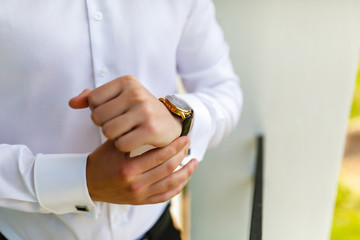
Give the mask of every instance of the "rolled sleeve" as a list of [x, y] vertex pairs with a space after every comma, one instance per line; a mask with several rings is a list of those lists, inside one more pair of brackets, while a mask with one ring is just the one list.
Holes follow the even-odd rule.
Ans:
[[91, 198], [87, 189], [86, 174], [86, 166], [88, 154], [38, 154], [35, 159], [34, 174], [34, 182], [36, 194], [40, 205], [49, 211], [56, 214], [77, 213], [83, 214], [89, 217], [96, 218], [98, 213], [94, 203]]

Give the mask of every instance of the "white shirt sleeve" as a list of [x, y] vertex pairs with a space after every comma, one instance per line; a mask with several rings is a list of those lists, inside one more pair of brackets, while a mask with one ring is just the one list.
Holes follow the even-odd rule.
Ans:
[[0, 207], [4, 207], [21, 211], [62, 214], [69, 213], [80, 213], [95, 218], [97, 214], [95, 205], [89, 195], [86, 182], [86, 163], [88, 154], [54, 154], [48, 155], [42, 154], [34, 155], [29, 148], [23, 145], [14, 145], [0, 144], [0, 187]]
[[177, 52], [177, 68], [188, 94], [179, 94], [178, 96], [187, 102], [194, 109], [194, 119], [193, 128], [189, 135], [192, 140], [191, 149], [191, 156], [187, 160], [194, 157], [200, 160], [203, 158], [207, 147], [216, 146], [224, 136], [226, 136], [235, 126], [238, 120], [242, 106], [242, 93], [238, 83], [239, 81], [233, 70], [231, 62], [229, 58], [229, 49], [224, 39], [222, 31], [215, 18], [215, 10], [213, 4], [210, 0], [199, 0], [194, 3], [193, 10], [189, 17], [182, 36]]

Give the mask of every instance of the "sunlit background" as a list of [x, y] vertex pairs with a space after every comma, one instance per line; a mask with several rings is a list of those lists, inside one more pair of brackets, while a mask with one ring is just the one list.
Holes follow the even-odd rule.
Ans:
[[356, 240], [360, 239], [360, 63], [357, 77], [353, 101], [349, 122], [346, 145], [339, 180], [338, 191], [335, 209], [332, 232], [331, 236], [331, 240]]

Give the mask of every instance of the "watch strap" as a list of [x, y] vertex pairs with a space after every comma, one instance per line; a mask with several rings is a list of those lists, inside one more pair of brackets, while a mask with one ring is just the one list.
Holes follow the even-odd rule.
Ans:
[[192, 115], [191, 117], [188, 117], [183, 120], [183, 122], [182, 131], [180, 136], [186, 136], [189, 132], [191, 128], [193, 119]]
[[175, 116], [183, 119], [182, 130], [180, 137], [181, 136], [186, 136], [188, 134], [192, 127], [193, 119], [193, 112], [191, 109], [191, 114], [189, 116], [185, 116], [185, 118], [181, 116], [180, 116], [173, 111], [172, 110], [170, 105], [165, 102], [167, 101], [163, 98], [159, 98], [159, 99], [171, 113]]

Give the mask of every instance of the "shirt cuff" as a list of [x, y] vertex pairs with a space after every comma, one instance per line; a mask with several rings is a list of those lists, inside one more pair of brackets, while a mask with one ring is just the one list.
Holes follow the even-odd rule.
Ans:
[[200, 162], [203, 158], [207, 149], [209, 142], [214, 132], [214, 127], [212, 127], [212, 123], [211, 116], [207, 108], [203, 102], [194, 94], [176, 94], [176, 96], [180, 98], [186, 102], [193, 110], [193, 126], [191, 130], [187, 136], [191, 139], [190, 154], [187, 156], [185, 158], [181, 165], [185, 165], [187, 163], [193, 158], [197, 158]]
[[38, 154], [35, 159], [34, 174], [34, 183], [38, 201], [41, 206], [47, 210], [55, 214], [80, 213], [92, 218], [96, 218], [98, 214], [95, 205], [88, 192], [86, 178], [86, 167], [88, 154]]

